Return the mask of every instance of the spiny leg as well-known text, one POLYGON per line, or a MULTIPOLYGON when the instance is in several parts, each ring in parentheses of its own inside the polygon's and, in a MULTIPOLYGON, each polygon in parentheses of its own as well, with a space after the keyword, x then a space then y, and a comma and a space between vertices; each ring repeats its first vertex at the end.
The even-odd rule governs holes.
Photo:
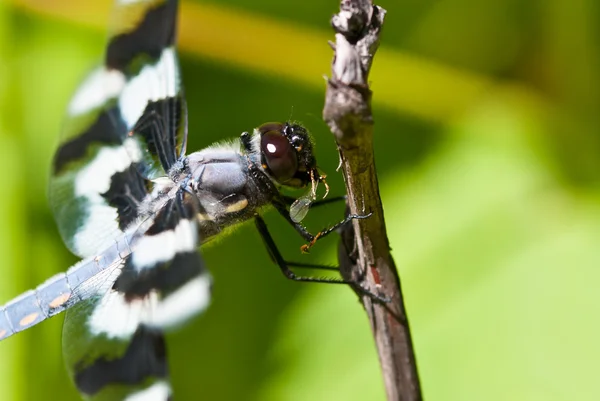
POLYGON ((293 221, 288 210, 285 203, 287 200, 283 199, 273 201, 273 204, 278 212, 285 218, 287 222, 293 226, 296 230, 308 244, 303 245, 301 248, 302 252, 307 253, 316 242, 335 231, 341 227, 355 219, 364 219, 369 217, 373 214, 361 215, 352 214, 347 216, 342 220, 334 225, 323 230, 314 235, 309 232, 302 224, 293 221))
MULTIPOLYGON (((305 282, 312 282, 332 284, 345 284, 354 286, 360 290, 365 295, 378 302, 385 303, 390 301, 388 298, 372 292, 364 287, 359 283, 355 281, 341 279, 304 276, 297 276, 290 268, 290 266, 298 267, 298 265, 311 266, 304 264, 286 262, 277 247, 263 219, 258 214, 255 218, 255 222, 258 230, 265 243, 271 258, 278 266, 286 278, 296 281, 305 282)), ((314 267, 321 265, 312 265, 314 267)), ((332 267, 324 266, 330 269, 332 267)))

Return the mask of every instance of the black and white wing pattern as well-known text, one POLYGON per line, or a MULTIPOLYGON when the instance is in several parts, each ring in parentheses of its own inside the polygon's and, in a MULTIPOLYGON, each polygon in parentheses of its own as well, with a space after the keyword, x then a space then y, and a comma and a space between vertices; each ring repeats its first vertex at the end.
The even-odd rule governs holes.
MULTIPOLYGON (((86 259, 64 275, 65 288, 60 294, 61 310, 68 309, 63 334, 63 350, 67 366, 78 389, 88 400, 168 400, 171 396, 163 332, 202 312, 209 302, 211 281, 197 250, 200 242, 196 218, 199 204, 196 195, 177 185, 165 185, 165 180, 181 161, 185 151, 187 131, 187 111, 181 87, 177 57, 174 47, 178 5, 176 0, 117 0, 114 10, 104 65, 91 73, 76 92, 69 106, 63 137, 55 156, 50 186, 51 203, 63 240, 74 253, 86 259), (94 274, 80 274, 82 268, 96 268, 94 274), (78 284, 71 287, 69 279, 78 284)), ((42 285, 34 293, 35 297, 45 293, 42 285)))
POLYGON ((181 86, 178 62, 174 46, 178 4, 177 0, 118 0, 115 4, 104 64, 91 73, 76 92, 69 105, 61 143, 55 155, 50 183, 50 201, 63 239, 71 251, 81 257, 96 255, 111 245, 139 216, 139 205, 153 188, 152 179, 165 176, 171 166, 184 154, 187 132, 187 112, 181 86))
POLYGON ((77 388, 88 400, 171 400, 164 332, 180 325, 206 308, 209 302, 211 281, 198 252, 197 205, 197 197, 187 192, 179 190, 161 200, 160 211, 151 219, 144 221, 130 237, 131 254, 118 258, 114 266, 80 285, 74 295, 84 299, 68 310, 63 332, 63 352, 67 366, 77 388))

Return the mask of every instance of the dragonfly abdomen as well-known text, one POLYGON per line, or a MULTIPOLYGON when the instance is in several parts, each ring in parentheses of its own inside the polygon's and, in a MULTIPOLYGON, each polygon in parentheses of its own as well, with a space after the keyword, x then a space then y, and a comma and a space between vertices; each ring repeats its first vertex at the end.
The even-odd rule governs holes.
POLYGON ((88 286, 94 291, 86 291, 86 281, 93 278, 94 282, 105 278, 103 273, 108 273, 127 256, 132 252, 129 246, 129 236, 124 236, 116 242, 99 256, 86 259, 74 265, 66 272, 60 273, 50 278, 34 289, 26 292, 0 307, 0 341, 14 334, 29 328, 49 318, 66 310, 81 300, 86 299, 97 294, 98 287, 93 285, 88 286))

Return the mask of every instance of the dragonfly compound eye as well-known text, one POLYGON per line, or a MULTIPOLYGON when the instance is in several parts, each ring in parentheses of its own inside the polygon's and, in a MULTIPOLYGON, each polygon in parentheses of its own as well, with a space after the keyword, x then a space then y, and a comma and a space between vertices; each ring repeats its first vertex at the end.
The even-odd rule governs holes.
POLYGON ((271 175, 280 183, 284 183, 294 177, 298 169, 298 156, 295 150, 287 138, 277 131, 270 131, 263 134, 261 140, 261 150, 265 161, 271 175))

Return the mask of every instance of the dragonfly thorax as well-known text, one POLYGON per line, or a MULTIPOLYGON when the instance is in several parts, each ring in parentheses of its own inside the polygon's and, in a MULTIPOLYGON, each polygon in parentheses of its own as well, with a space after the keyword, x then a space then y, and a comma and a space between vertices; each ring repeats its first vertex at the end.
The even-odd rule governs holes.
POLYGON ((310 184, 313 195, 318 182, 325 180, 318 171, 310 137, 306 129, 300 125, 288 123, 266 123, 255 129, 252 134, 243 133, 239 141, 215 145, 189 155, 183 164, 186 168, 173 176, 180 174, 174 180, 174 185, 188 186, 195 194, 199 204, 198 218, 203 241, 221 232, 225 228, 253 217, 261 207, 268 205, 280 195, 279 191, 282 186, 300 190, 310 184))

